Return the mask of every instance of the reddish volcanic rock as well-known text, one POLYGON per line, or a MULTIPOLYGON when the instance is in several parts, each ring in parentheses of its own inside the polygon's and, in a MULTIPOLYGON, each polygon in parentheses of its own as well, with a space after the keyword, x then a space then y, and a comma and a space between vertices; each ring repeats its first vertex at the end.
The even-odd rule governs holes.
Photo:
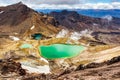
POLYGON ((47 36, 52 35, 58 32, 58 28, 55 27, 55 24, 52 23, 54 23, 54 19, 48 19, 52 17, 46 16, 48 17, 44 17, 45 15, 40 14, 33 10, 28 7, 20 2, 20 3, 15 4, 4 7, 1 7, 0 10, 1 14, 0 12, 0 31, 1 35, 3 33, 10 35, 8 34, 13 34, 17 33, 22 36, 29 35, 33 33, 39 33, 43 34, 47 36), (31 26, 32 28, 34 25, 34 29, 31 30, 31 26))

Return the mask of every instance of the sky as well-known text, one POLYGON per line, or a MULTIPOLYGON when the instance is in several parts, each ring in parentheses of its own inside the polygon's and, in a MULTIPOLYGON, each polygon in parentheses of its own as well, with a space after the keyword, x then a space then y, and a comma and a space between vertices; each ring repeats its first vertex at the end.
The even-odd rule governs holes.
POLYGON ((0 6, 4 6, 9 5, 20 2, 20 1, 27 5, 28 6, 34 9, 120 9, 120 0, 0 0, 0 6))

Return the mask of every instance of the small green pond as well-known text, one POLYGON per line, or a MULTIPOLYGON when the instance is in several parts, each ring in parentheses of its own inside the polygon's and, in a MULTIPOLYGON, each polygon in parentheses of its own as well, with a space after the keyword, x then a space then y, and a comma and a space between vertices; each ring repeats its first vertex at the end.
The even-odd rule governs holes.
POLYGON ((83 51, 85 50, 85 47, 84 46, 76 45, 62 44, 52 44, 54 45, 44 46, 39 46, 39 50, 42 57, 49 59, 65 58, 70 58, 74 57, 78 55, 83 51))
POLYGON ((26 49, 24 48, 28 49, 26 48, 32 48, 34 47, 30 44, 26 43, 24 44, 23 44, 19 47, 22 49, 26 49))
POLYGON ((42 35, 38 33, 39 34, 34 34, 32 35, 33 39, 38 40, 40 40, 42 37, 42 35))

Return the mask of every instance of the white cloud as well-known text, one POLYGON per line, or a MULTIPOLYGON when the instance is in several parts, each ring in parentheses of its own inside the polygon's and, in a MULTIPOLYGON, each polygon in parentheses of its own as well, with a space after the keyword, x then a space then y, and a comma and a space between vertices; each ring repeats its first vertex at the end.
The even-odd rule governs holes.
POLYGON ((68 0, 70 1, 66 0, 0 0, 0 3, 4 4, 7 5, 5 4, 10 4, 22 1, 23 3, 30 4, 34 4, 38 5, 43 4, 51 4, 49 5, 53 4, 57 4, 55 5, 60 4, 78 4, 84 1, 85 0, 68 0))
POLYGON ((77 4, 81 1, 83 0, 68 0, 70 1, 66 0, 36 0, 36 3, 41 4, 77 4))
POLYGON ((53 4, 52 5, 48 4, 43 4, 39 5, 29 4, 30 7, 37 9, 37 8, 40 9, 120 9, 120 2, 113 2, 111 3, 98 3, 94 4, 96 3, 90 3, 80 4, 68 5, 64 4, 60 5, 62 4, 57 5, 53 4))
POLYGON ((32 8, 37 9, 120 9, 120 2, 116 2, 106 3, 99 3, 101 2, 97 3, 88 3, 87 4, 88 0, 68 0, 70 1, 66 0, 0 0, 0 6, 8 5, 19 2, 20 1, 21 1, 25 4, 32 8))

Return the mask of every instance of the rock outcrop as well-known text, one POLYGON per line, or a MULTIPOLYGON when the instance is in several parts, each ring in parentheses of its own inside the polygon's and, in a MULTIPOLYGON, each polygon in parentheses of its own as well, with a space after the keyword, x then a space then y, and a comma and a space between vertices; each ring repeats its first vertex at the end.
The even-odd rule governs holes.
POLYGON ((87 65, 80 65, 77 70, 73 70, 69 71, 71 70, 66 70, 61 74, 54 74, 56 75, 52 74, 51 75, 49 74, 45 75, 45 74, 34 75, 32 76, 30 75, 22 79, 24 80, 28 80, 32 79, 32 80, 36 79, 40 79, 42 80, 46 79, 59 80, 65 80, 63 79, 68 80, 86 80, 90 79, 97 80, 108 80, 108 79, 112 80, 110 79, 115 80, 119 80, 120 76, 119 77, 120 73, 120 56, 116 57, 115 57, 110 60, 107 61, 102 63, 91 63, 87 65))
POLYGON ((104 32, 100 31, 102 32, 98 31, 100 32, 94 32, 93 35, 95 38, 101 42, 108 44, 113 44, 111 45, 115 44, 119 45, 120 43, 120 32, 104 32))

